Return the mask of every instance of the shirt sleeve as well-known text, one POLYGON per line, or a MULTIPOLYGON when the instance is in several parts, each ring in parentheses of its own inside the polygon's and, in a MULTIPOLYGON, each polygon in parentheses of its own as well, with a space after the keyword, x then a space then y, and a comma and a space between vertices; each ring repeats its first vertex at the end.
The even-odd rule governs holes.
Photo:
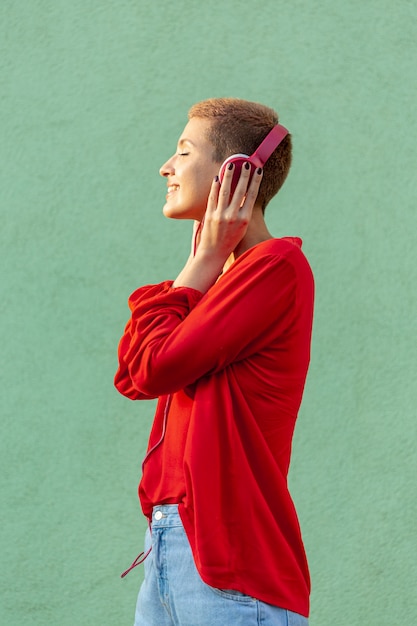
POLYGON ((286 331, 295 313, 296 289, 296 271, 286 256, 268 254, 249 261, 239 259, 205 295, 188 287, 173 288, 171 280, 156 286, 141 287, 128 299, 132 314, 119 345, 119 368, 115 378, 115 385, 121 393, 133 399, 151 398, 177 391, 205 376, 214 374, 242 357, 242 353, 258 349, 266 331, 273 326, 275 335, 286 331))

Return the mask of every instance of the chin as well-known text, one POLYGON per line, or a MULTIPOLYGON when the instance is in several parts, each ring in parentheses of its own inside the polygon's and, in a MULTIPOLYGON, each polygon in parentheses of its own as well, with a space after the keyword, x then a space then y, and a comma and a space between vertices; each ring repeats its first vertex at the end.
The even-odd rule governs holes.
POLYGON ((171 219, 194 220, 201 221, 205 213, 194 209, 187 209, 176 207, 169 206, 168 204, 165 204, 162 211, 164 216, 171 219))

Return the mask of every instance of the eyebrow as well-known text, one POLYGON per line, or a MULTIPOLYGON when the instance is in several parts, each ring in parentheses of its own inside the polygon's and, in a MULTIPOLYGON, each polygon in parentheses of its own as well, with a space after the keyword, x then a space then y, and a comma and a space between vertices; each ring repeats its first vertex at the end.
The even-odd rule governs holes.
POLYGON ((195 144, 190 140, 186 138, 182 138, 178 141, 178 145, 183 145, 181 144, 187 143, 194 146, 195 144))

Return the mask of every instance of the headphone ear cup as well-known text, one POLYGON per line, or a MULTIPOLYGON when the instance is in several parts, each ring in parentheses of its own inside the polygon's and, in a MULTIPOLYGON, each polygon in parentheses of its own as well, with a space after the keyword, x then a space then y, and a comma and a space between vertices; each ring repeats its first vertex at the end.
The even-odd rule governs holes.
POLYGON ((245 162, 249 162, 251 167, 250 178, 251 178, 255 170, 256 166, 250 159, 249 155, 238 154, 240 155, 233 155, 225 160, 220 169, 219 176, 220 183, 222 183, 226 170, 230 163, 233 163, 234 169, 231 185, 231 196, 234 192, 238 183, 243 165, 245 162))

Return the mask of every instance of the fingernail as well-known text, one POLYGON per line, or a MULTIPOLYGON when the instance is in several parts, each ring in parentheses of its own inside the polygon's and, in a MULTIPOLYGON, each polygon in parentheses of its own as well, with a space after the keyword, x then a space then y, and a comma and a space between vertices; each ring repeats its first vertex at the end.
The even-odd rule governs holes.
POLYGON ((229 163, 228 168, 229 170, 233 169, 233 163, 229 163))
POLYGON ((262 168, 259 167, 257 170, 257 173, 258 175, 262 174, 262 168))
POLYGON ((244 166, 247 171, 250 167, 250 164, 247 162, 245 162, 244 166))
POLYGON ((217 174, 214 178, 214 182, 218 182, 219 181, 219 177, 217 174))

